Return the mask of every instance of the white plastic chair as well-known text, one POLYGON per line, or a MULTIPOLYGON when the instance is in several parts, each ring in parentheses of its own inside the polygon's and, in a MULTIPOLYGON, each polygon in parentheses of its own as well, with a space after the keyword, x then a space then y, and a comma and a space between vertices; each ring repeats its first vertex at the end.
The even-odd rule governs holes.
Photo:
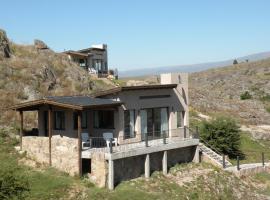
POLYGON ((118 145, 118 141, 117 138, 113 138, 113 133, 109 132, 105 132, 107 133, 103 133, 103 137, 106 142, 107 147, 109 148, 110 146, 110 140, 112 140, 112 145, 113 143, 116 147, 118 145))
POLYGON ((82 145, 82 149, 91 148, 91 145, 89 135, 88 133, 81 133, 82 145))

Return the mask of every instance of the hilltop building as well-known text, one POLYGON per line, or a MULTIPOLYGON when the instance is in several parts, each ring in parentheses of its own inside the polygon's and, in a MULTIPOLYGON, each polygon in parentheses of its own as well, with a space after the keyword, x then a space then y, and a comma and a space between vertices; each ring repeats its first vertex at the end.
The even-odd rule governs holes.
POLYGON ((107 45, 105 44, 100 44, 96 45, 92 45, 90 48, 82 49, 77 51, 71 50, 63 52, 68 55, 71 60, 77 63, 83 68, 92 74, 97 74, 99 78, 100 77, 107 77, 108 74, 109 76, 108 64, 108 60, 107 45))

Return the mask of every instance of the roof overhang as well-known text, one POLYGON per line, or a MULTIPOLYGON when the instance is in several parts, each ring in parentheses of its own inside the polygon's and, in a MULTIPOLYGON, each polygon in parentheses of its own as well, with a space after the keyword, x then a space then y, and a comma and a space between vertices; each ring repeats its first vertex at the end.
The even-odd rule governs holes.
POLYGON ((100 97, 104 96, 118 93, 124 91, 142 90, 146 90, 161 89, 173 89, 177 87, 177 84, 160 84, 158 85, 149 85, 133 86, 129 86, 117 87, 112 89, 100 91, 91 95, 94 97, 100 97))
POLYGON ((123 104, 123 103, 119 101, 117 102, 111 103, 107 103, 96 105, 77 105, 65 103, 62 103, 51 100, 46 99, 42 99, 38 100, 30 101, 18 104, 11 107, 9 108, 16 111, 28 111, 37 110, 42 106, 46 105, 51 106, 55 106, 68 109, 78 110, 82 110, 96 108, 104 108, 117 107, 123 104))

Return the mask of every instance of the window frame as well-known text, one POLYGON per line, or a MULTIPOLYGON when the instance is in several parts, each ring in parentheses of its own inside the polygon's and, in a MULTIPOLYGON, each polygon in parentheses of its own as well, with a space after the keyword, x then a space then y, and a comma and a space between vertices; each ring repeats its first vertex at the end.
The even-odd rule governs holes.
POLYGON ((66 127, 65 120, 65 111, 54 111, 54 130, 64 130, 66 129, 65 125, 66 127), (60 125, 61 126, 57 127, 57 119, 59 119, 60 117, 60 125), (59 117, 58 115, 61 113, 61 114, 59 117))
POLYGON ((114 111, 112 110, 94 110, 93 113, 94 126, 92 126, 96 129, 115 129, 114 116, 115 118, 114 113, 114 111), (112 119, 112 124, 109 124, 112 126, 103 126, 105 125, 104 120, 103 118, 105 117, 104 113, 106 112, 113 112, 111 113, 112 119), (97 112, 97 117, 95 116, 96 114, 97 112), (99 121, 96 121, 97 120, 99 121))

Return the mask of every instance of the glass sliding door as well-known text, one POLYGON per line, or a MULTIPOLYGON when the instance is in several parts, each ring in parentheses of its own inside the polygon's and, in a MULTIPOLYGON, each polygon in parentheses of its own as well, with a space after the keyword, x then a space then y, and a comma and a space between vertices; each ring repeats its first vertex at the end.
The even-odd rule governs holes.
POLYGON ((135 136, 135 111, 133 110, 125 110, 124 113, 124 127, 125 125, 124 134, 124 138, 126 139, 130 138, 134 138, 135 136))
POLYGON ((147 112, 146 110, 142 110, 140 111, 141 125, 141 137, 143 141, 145 138, 145 134, 147 134, 147 112))
POLYGON ((168 132, 168 109, 166 108, 153 108, 149 109, 145 109, 141 110, 141 128, 142 138, 144 141, 144 137, 147 132, 147 134, 149 139, 161 138, 163 130, 164 131, 168 132))
POLYGON ((162 134, 164 131, 168 137, 168 109, 166 108, 161 108, 161 130, 162 134))
POLYGON ((156 138, 160 138, 161 134, 161 108, 154 108, 153 111, 154 126, 154 130, 153 139, 156 138))

